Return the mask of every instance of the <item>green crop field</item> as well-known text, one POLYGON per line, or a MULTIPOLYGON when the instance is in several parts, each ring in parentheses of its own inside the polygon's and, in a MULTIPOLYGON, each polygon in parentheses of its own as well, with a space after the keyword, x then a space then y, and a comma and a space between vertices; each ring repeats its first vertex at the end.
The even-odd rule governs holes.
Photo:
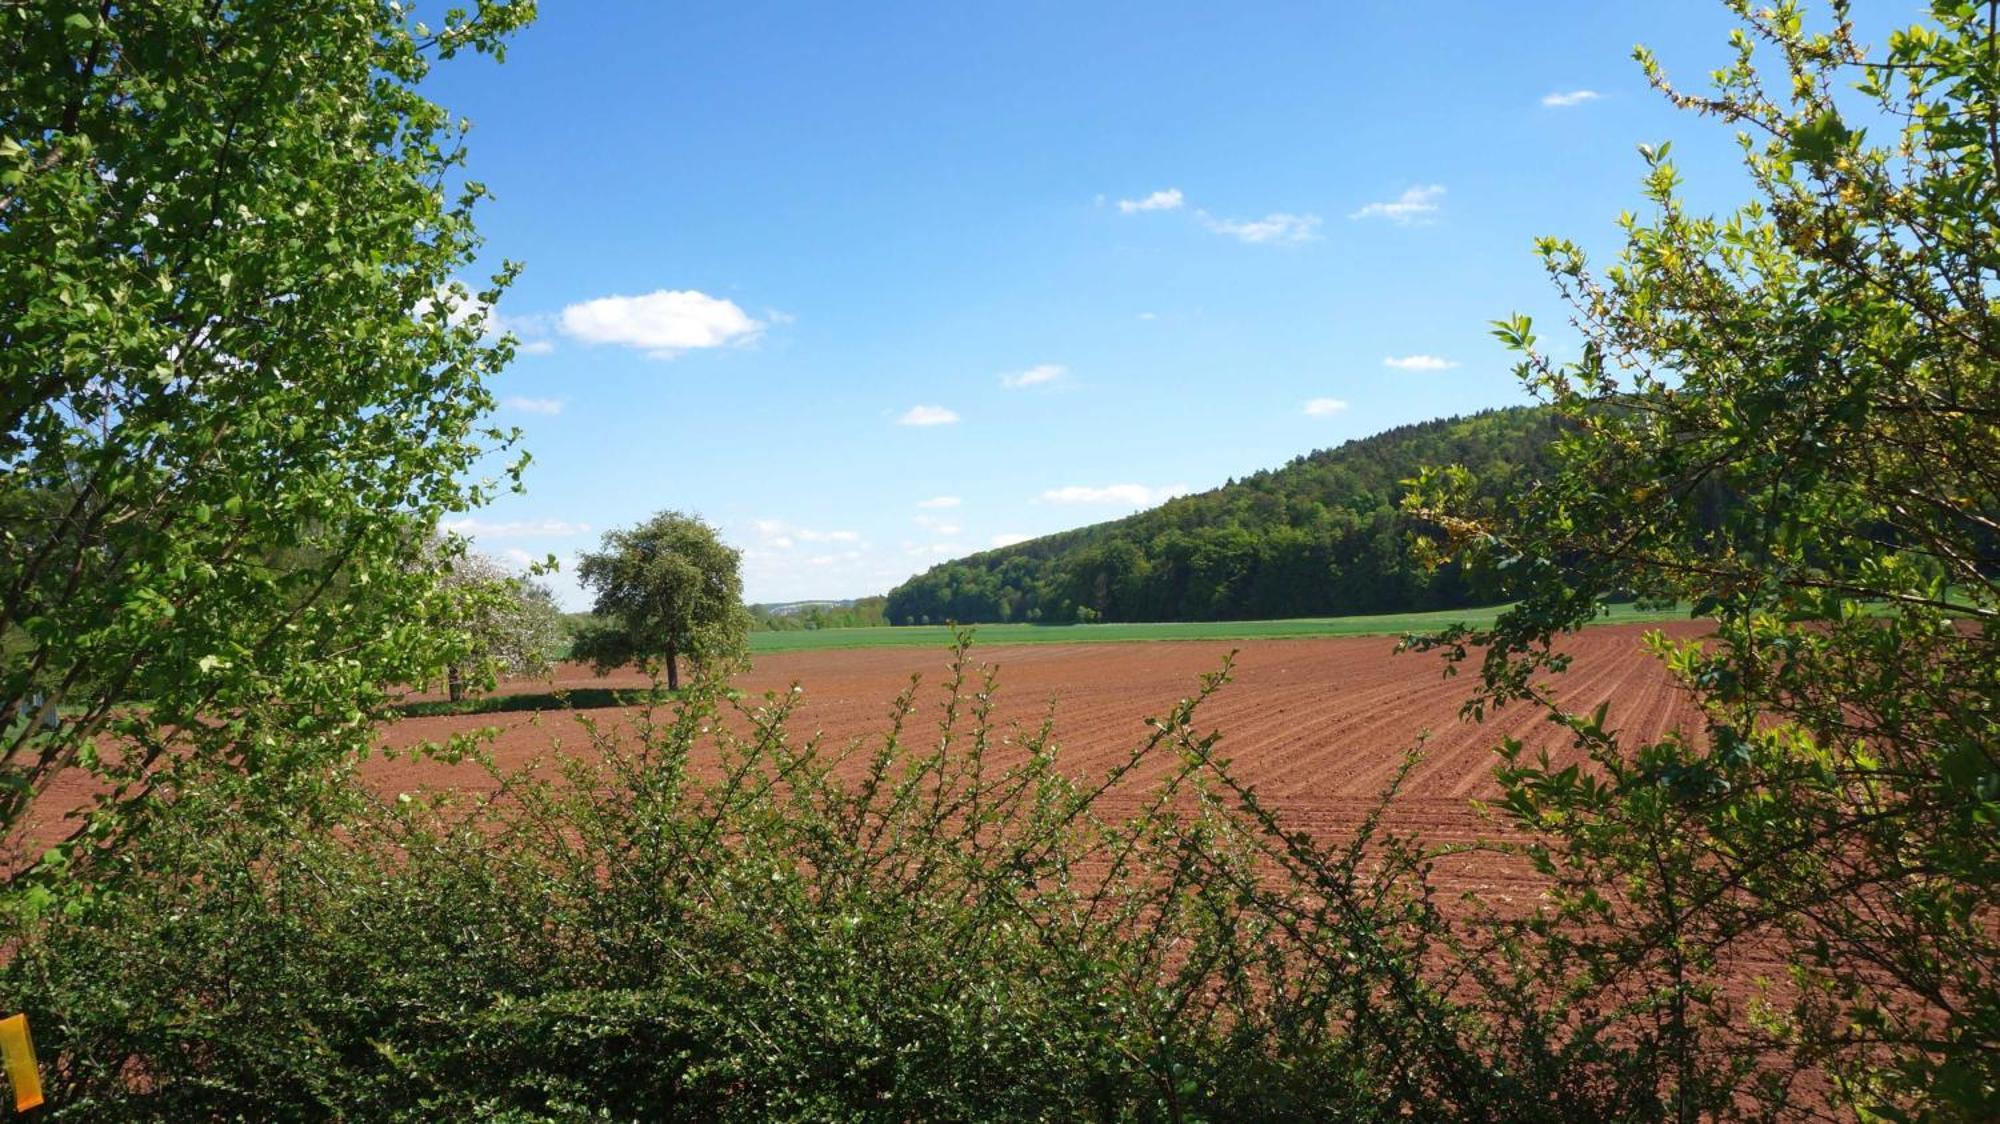
MULTIPOLYGON (((1491 622, 1502 606, 1430 612, 1326 618, 1243 621, 1045 625, 1027 624, 990 624, 974 626, 976 641, 983 646, 1048 643, 1105 643, 1183 640, 1237 640, 1404 634, 1435 629, 1456 622, 1479 624, 1491 622)), ((757 653, 856 648, 946 646, 952 642, 952 628, 943 625, 752 632, 749 647, 757 653)), ((1685 618, 1685 610, 1639 610, 1628 604, 1610 606, 1601 623, 1641 622, 1685 618)))

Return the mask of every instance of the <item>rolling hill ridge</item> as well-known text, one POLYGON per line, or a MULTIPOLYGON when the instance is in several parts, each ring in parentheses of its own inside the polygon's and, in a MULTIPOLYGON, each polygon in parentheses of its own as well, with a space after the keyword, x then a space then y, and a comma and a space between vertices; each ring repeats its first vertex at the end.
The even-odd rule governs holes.
POLYGON ((905 581, 889 593, 885 612, 891 624, 1108 621, 1231 620, 1401 612, 1461 607, 1490 600, 1453 565, 1428 574, 1413 560, 1409 543, 1417 522, 1400 510, 1406 481, 1426 465, 1463 464, 1474 471, 1483 492, 1494 496, 1548 468, 1548 450, 1561 422, 1539 407, 1515 407, 1403 426, 1296 458, 1289 463, 1134 515, 952 560, 905 581))

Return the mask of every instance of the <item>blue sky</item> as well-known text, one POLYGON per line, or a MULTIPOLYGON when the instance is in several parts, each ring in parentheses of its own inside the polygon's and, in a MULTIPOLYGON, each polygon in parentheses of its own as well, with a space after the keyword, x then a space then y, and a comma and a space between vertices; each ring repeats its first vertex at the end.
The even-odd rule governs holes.
MULTIPOLYGON (((1643 41, 1689 86, 1727 59, 1727 14, 1718 3, 1534 3, 673 5, 552 0, 502 64, 466 59, 441 67, 430 93, 473 123, 470 172, 499 196, 481 212, 488 265, 516 258, 527 270, 498 311, 528 344, 496 389, 534 456, 527 487, 460 524, 490 554, 568 559, 607 531, 668 507, 702 514, 745 553, 746 595, 762 601, 876 594, 935 562, 1009 540, 1099 521, 1400 423, 1523 401, 1488 323, 1515 310, 1560 319, 1530 245, 1537 234, 1564 234, 1606 254, 1620 210, 1639 207, 1637 143, 1673 140, 1696 203, 1722 209, 1746 196, 1729 131, 1665 106, 1628 56, 1643 41)), ((567 572, 551 580, 569 606, 586 605, 567 572)))

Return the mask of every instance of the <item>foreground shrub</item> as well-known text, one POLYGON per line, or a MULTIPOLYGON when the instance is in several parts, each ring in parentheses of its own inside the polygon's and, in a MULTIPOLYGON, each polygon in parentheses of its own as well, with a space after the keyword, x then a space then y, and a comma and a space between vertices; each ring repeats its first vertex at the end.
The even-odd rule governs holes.
POLYGON ((1737 127, 1755 200, 1721 219, 1690 212, 1665 147, 1645 150, 1650 215, 1625 217, 1626 244, 1614 265, 1593 269, 1575 244, 1547 239, 1543 257, 1585 340, 1571 363, 1552 360, 1523 317, 1498 331, 1522 355, 1519 376, 1565 420, 1556 473, 1498 504, 1483 503, 1464 469, 1428 474, 1412 503, 1450 535, 1457 560, 1497 573, 1520 600, 1488 630, 1454 630, 1430 640, 1462 659, 1480 647, 1484 680, 1473 706, 1540 705, 1570 728, 1591 769, 1509 748, 1506 803, 1555 889, 1527 939, 1573 954, 1622 994, 1635 1023, 1660 1046, 1675 1099, 1693 1109, 1730 1091, 1783 1101, 1802 1077, 1832 1086, 1827 1098, 1885 1118, 2000 1119, 2000 365, 1993 278, 2000 265, 2000 7, 1946 2, 1875 50, 1857 41, 1844 3, 1816 30, 1793 2, 1756 9, 1739 1, 1738 56, 1704 96, 1676 90, 1642 52, 1649 76, 1675 103, 1737 127), (1555 642, 1619 589, 1689 603, 1716 621, 1713 636, 1657 648, 1704 713, 1703 727, 1654 740, 1621 734, 1616 713, 1564 714, 1534 676, 1567 660, 1555 642), (1766 994, 1730 996, 1745 964, 1761 965, 1766 994))
POLYGON ((746 705, 706 686, 627 729, 596 728, 588 751, 538 775, 497 776, 490 797, 379 802, 345 776, 269 790, 187 792, 149 833, 90 874, 98 890, 18 898, 0 994, 27 1007, 42 1039, 55 1118, 692 1118, 1519 1119, 1632 1115, 1650 1091, 1612 1065, 1569 1064, 1450 994, 1464 955, 1425 889, 1425 855, 1371 818, 1336 852, 1283 830, 1216 757, 1217 737, 1193 725, 1220 673, 1166 717, 1111 775, 1086 783, 1064 773, 1050 728, 998 729, 990 677, 973 683, 962 649, 932 735, 916 737, 917 685, 896 702, 878 741, 836 749, 790 733, 793 696, 746 705))

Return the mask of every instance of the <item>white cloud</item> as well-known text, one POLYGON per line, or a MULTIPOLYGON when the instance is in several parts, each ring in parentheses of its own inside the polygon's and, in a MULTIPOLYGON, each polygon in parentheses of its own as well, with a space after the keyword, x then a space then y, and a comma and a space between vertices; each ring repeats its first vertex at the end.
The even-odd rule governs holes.
POLYGON ((877 550, 861 543, 851 548, 823 548, 819 550, 797 550, 793 548, 765 548, 753 542, 744 549, 744 596, 753 602, 787 602, 825 598, 856 598, 879 593, 910 576, 913 561, 898 550, 877 550))
POLYGON ((1411 186, 1393 201, 1370 203, 1349 215, 1350 219, 1384 218, 1400 225, 1418 225, 1431 222, 1447 189, 1441 184, 1411 186))
POLYGON ((1187 494, 1188 489, 1184 484, 1156 487, 1127 483, 1097 487, 1073 485, 1044 491, 1039 499, 1043 502, 1061 504, 1115 504, 1138 507, 1152 506, 1174 497, 1187 494))
POLYGON ((1000 381, 1003 386, 1010 389, 1018 389, 1053 383, 1063 379, 1067 373, 1067 367, 1057 364, 1040 364, 1026 370, 1002 376, 1000 381))
POLYGON ((913 518, 915 523, 943 536, 954 536, 960 533, 963 528, 959 524, 935 517, 926 515, 918 515, 913 518))
MULTIPOLYGON (((760 519, 754 521, 753 525, 762 544, 774 550, 790 550, 795 544, 785 524, 777 520, 760 519)), ((769 557, 767 552, 758 552, 760 556, 769 557)))
POLYGON ((1272 213, 1261 219, 1241 221, 1218 219, 1202 211, 1201 220, 1211 231, 1233 237, 1247 243, 1257 244, 1278 243, 1300 243, 1316 239, 1322 222, 1320 216, 1309 214, 1272 213))
POLYGON ((503 556, 506 561, 518 570, 525 570, 544 560, 535 556, 520 548, 510 547, 503 550, 503 556))
POLYGON ((998 548, 1014 545, 1031 539, 1035 536, 1023 534, 1002 533, 994 535, 990 540, 991 547, 998 548))
POLYGON ((1390 368, 1407 371, 1432 372, 1454 369, 1460 365, 1457 361, 1437 356, 1422 354, 1400 357, 1385 357, 1383 364, 1390 368))
POLYGON ((590 524, 552 519, 488 522, 471 516, 441 521, 440 527, 447 531, 471 537, 496 538, 561 537, 585 534, 591 530, 590 524))
POLYGON ((553 341, 548 338, 555 328, 554 318, 546 314, 502 315, 496 310, 490 315, 485 329, 488 341, 497 339, 501 335, 510 334, 515 337, 517 355, 546 355, 556 350, 553 341))
POLYGON ((918 502, 916 506, 920 508, 931 509, 939 509, 954 508, 960 506, 962 502, 961 498, 956 496, 938 496, 918 502))
POLYGON ((1151 321, 1159 319, 1157 314, 1151 311, 1139 312, 1136 318, 1142 321, 1151 321))
MULTIPOLYGON (((1247 243, 1298 243, 1317 239, 1322 220, 1318 215, 1275 212, 1260 219, 1242 220, 1216 218, 1203 209, 1193 213, 1210 231, 1236 238, 1247 243)), ((1185 195, 1178 188, 1168 188, 1137 200, 1121 200, 1116 204, 1122 213, 1178 210, 1185 204, 1185 195)), ((1152 319, 1151 313, 1144 313, 1142 319, 1152 319)))
POLYGON ((795 527, 774 519, 753 520, 752 524, 763 545, 779 550, 790 550, 797 542, 820 543, 861 543, 862 537, 859 532, 848 530, 834 530, 826 531, 795 527))
POLYGON ((1552 92, 1541 98, 1541 106, 1557 108, 1571 107, 1599 99, 1601 95, 1596 91, 1588 89, 1580 89, 1566 92, 1552 92))
POLYGON ((615 344, 640 349, 653 358, 668 359, 686 350, 744 344, 755 340, 767 325, 749 316, 733 302, 692 290, 659 290, 640 296, 609 296, 566 306, 561 315, 561 328, 566 334, 592 344, 615 344))
POLYGON ((1176 187, 1156 191, 1139 200, 1121 200, 1116 204, 1121 213, 1129 214, 1141 212, 1174 210, 1182 206, 1184 199, 1183 193, 1176 187))
POLYGON ((536 398, 516 396, 511 396, 503 400, 503 407, 518 411, 552 416, 560 414, 566 405, 565 400, 557 398, 536 398))
POLYGON ((1329 397, 1319 397, 1307 401, 1303 408, 1305 414, 1312 416, 1329 416, 1343 411, 1348 408, 1348 404, 1345 400, 1329 397))
POLYGON ((897 418, 897 424, 908 426, 932 426, 954 424, 960 420, 959 414, 945 407, 929 405, 916 405, 897 418))

